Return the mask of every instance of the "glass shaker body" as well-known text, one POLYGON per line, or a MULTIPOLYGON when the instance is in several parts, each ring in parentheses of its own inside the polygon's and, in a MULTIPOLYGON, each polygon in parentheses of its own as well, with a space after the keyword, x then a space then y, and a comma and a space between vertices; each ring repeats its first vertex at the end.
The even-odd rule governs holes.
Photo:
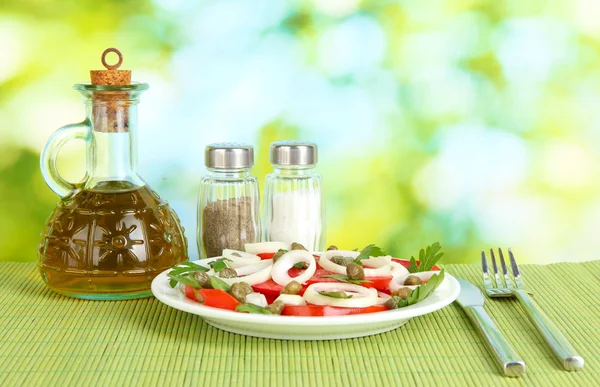
POLYGON ((293 242, 300 243, 310 251, 323 251, 325 243, 325 210, 322 192, 322 178, 314 169, 314 165, 309 166, 275 165, 274 172, 266 176, 263 216, 264 228, 264 239, 268 241, 279 241, 291 244, 293 242))
MULTIPOLYGON (((250 174, 250 165, 245 168, 210 168, 213 164, 207 161, 208 174, 201 179, 199 190, 197 220, 197 237, 198 249, 200 258, 220 256, 225 248, 244 251, 244 244, 261 241, 261 234, 259 204, 259 191, 257 178, 250 174)), ((232 165, 225 162, 224 167, 232 165)))

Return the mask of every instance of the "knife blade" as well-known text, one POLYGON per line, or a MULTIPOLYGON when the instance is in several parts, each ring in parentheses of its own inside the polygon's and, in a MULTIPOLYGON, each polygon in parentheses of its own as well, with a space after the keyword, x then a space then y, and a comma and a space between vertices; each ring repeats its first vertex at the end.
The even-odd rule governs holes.
POLYGON ((456 302, 461 306, 473 324, 484 339, 489 350, 493 353, 497 363, 505 376, 517 377, 523 375, 526 370, 526 364, 505 338, 483 307, 484 303, 484 295, 478 288, 469 282, 460 278, 456 278, 460 284, 461 290, 456 302))

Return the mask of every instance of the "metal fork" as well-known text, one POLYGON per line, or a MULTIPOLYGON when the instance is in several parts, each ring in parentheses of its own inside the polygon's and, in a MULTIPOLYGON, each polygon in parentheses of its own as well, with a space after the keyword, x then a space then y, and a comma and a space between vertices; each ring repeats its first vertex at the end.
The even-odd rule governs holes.
POLYGON ((560 331, 549 318, 529 296, 531 293, 525 290, 525 281, 520 272, 513 254, 510 248, 508 250, 512 272, 512 278, 509 274, 503 254, 502 249, 498 249, 501 265, 502 275, 499 273, 493 249, 490 249, 493 271, 493 278, 489 272, 488 265, 484 249, 482 252, 482 262, 483 280, 486 293, 490 298, 507 297, 516 297, 520 302, 523 309, 527 314, 530 320, 541 334, 565 369, 569 371, 576 371, 584 369, 584 359, 578 355, 576 351, 560 331))

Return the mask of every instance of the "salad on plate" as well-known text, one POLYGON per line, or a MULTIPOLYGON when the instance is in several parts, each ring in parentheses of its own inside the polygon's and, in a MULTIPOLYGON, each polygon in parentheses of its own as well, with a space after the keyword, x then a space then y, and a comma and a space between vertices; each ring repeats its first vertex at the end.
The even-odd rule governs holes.
POLYGON ((420 251, 419 259, 404 260, 391 257, 376 245, 370 245, 361 250, 341 250, 332 245, 323 253, 308 252, 300 243, 264 242, 245 244, 245 251, 224 249, 221 256, 180 264, 167 273, 170 286, 179 290, 182 296, 206 306, 244 313, 289 316, 337 316, 384 312, 415 304, 427 298, 444 280, 444 271, 435 266, 443 254, 439 243, 435 243, 420 251))

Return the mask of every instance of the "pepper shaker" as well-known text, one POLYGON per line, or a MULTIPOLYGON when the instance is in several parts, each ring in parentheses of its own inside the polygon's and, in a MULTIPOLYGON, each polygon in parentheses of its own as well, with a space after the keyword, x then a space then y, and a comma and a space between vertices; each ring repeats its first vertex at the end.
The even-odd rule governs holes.
POLYGON ((325 244, 325 207, 323 199, 322 177, 314 171, 318 160, 317 145, 311 142, 299 141, 278 141, 271 144, 270 151, 270 161, 275 171, 266 176, 265 189, 265 204, 263 209, 264 235, 266 241, 279 241, 289 243, 296 242, 300 243, 310 251, 323 251, 325 244))
POLYGON ((254 163, 254 152, 252 146, 234 143, 215 143, 207 146, 205 150, 205 165, 208 172, 201 180, 199 189, 197 226, 197 237, 198 249, 200 258, 220 256, 223 249, 244 250, 245 243, 259 242, 261 238, 261 233, 259 207, 259 191, 257 179, 249 173, 254 163))

